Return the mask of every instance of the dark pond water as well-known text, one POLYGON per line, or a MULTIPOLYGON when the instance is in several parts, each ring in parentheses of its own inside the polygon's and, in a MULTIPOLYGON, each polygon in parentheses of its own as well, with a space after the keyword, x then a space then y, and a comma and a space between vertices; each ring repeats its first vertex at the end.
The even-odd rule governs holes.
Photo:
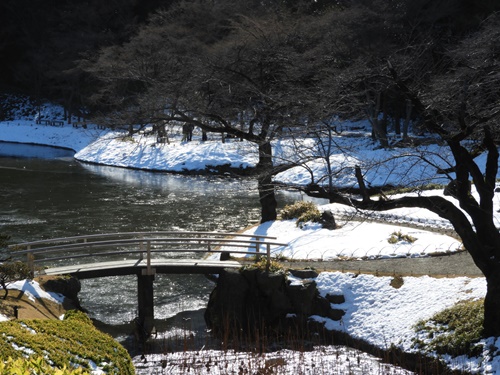
MULTIPOLYGON (((13 242, 19 242, 96 233, 139 231, 180 230, 195 231, 237 231, 258 220, 260 213, 256 185, 253 180, 186 176, 83 164, 74 160, 68 151, 52 148, 0 143, 0 233, 10 235, 13 242), (8 150, 7 156, 1 156, 3 150, 8 150), (17 157, 12 156, 17 146, 17 157)), ((80 296, 83 306, 88 309, 92 317, 108 324, 119 326, 132 320, 136 315, 136 276, 83 280, 80 296)), ((168 319, 183 311, 199 310, 205 307, 213 284, 202 275, 157 275, 155 282, 155 318, 162 320, 168 319)), ((289 193, 279 197, 280 203, 284 204, 295 199, 289 193)), ((122 334, 125 328, 120 327, 115 334, 122 334)))

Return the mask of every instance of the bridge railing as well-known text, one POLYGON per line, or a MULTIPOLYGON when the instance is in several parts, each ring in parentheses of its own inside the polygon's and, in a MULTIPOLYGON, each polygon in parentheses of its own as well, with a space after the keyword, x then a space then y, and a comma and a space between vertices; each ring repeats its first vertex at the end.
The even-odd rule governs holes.
POLYGON ((127 232, 87 235, 41 240, 21 243, 9 246, 12 256, 26 256, 28 265, 33 275, 36 263, 94 257, 105 257, 136 254, 139 260, 146 258, 146 274, 152 274, 151 259, 154 254, 163 253, 220 253, 246 255, 253 255, 258 259, 262 256, 266 256, 266 268, 269 269, 271 257, 271 247, 287 246, 287 244, 275 242, 276 237, 254 234, 227 233, 213 232, 188 232, 159 231, 155 232, 127 232))

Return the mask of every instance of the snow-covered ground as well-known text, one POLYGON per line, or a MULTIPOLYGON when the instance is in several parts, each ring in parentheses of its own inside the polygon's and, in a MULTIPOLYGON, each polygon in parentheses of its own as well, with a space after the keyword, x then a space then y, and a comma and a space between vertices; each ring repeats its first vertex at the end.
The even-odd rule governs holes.
MULTIPOLYGON (((322 228, 321 224, 313 223, 306 223, 301 229, 297 227, 295 220, 286 220, 265 223, 244 232, 246 234, 257 234, 276 237, 277 242, 289 244, 285 246, 271 248, 271 252, 277 256, 300 260, 306 259, 311 260, 358 259, 368 259, 398 257, 415 257, 438 253, 448 253, 455 252, 461 248, 461 242, 448 236, 419 229, 406 228, 396 225, 392 225, 363 221, 346 221, 338 220, 339 228, 335 230, 330 230, 322 228), (400 240, 394 243, 389 243, 389 238, 398 232, 413 237, 414 242, 400 240)), ((331 207, 330 204, 323 207, 331 207)))
MULTIPOLYGON (((411 339, 415 334, 412 328, 419 320, 429 318, 435 313, 462 300, 483 298, 486 291, 485 278, 454 278, 404 277, 402 286, 397 289, 391 286, 392 277, 323 272, 316 279, 321 294, 345 294, 346 302, 341 306, 347 313, 339 323, 317 316, 311 318, 325 323, 327 328, 342 331, 383 348, 393 345, 411 352, 411 339)), ((226 164, 242 168, 254 166, 257 161, 255 146, 229 139, 225 144, 218 139, 201 142, 196 138, 191 142, 180 142, 181 135, 173 131, 170 135, 170 143, 156 143, 156 139, 142 134, 131 138, 115 132, 107 132, 91 126, 85 129, 70 126, 58 127, 39 125, 28 119, 0 123, 0 141, 35 143, 72 148, 79 160, 118 166, 160 170, 179 171, 226 164)), ((248 231, 278 237, 277 241, 289 243, 287 247, 273 249, 273 253, 296 259, 333 259, 341 257, 361 258, 423 256, 436 252, 454 252, 460 247, 460 242, 446 235, 424 231, 425 227, 450 228, 448 224, 429 212, 418 209, 398 209, 377 216, 391 225, 340 220, 341 228, 332 232, 314 224, 308 224, 299 229, 293 221, 277 221, 256 226, 248 231), (395 244, 388 243, 389 236, 398 230, 417 239, 412 243, 401 241, 395 244), (403 227, 406 223, 421 224, 422 229, 403 227)), ((367 183, 440 180, 430 168, 426 167, 412 150, 394 150, 392 167, 382 166, 375 162, 383 156, 381 150, 373 150, 373 144, 364 138, 353 138, 350 146, 348 140, 339 138, 345 152, 334 156, 339 160, 339 180, 346 185, 353 185, 352 167, 356 164, 365 166, 367 183), (417 166, 413 169, 417 176, 411 174, 408 165, 417 166)), ((276 363, 275 373, 292 373, 315 374, 325 373, 386 374, 408 373, 394 368, 387 368, 372 359, 366 361, 358 356, 357 370, 352 362, 335 362, 351 354, 332 348, 319 348, 316 352, 303 354, 283 352, 257 358, 254 369, 261 363, 276 363), (322 369, 317 366, 305 366, 306 363, 322 363, 322 369), (286 361, 278 360, 280 354, 286 361)), ((491 339, 485 340, 485 352, 478 358, 446 358, 451 367, 470 370, 483 374, 500 374, 500 358, 495 351, 500 345, 500 340, 491 339)), ((306 168, 297 167, 278 176, 280 181, 297 184, 311 182, 306 168)), ((348 209, 335 205, 323 205, 320 209, 329 209, 344 219, 353 213, 348 209)), ((284 141, 274 145, 277 158, 290 158, 290 151, 284 141)), ((443 166, 447 165, 448 154, 434 148, 435 161, 443 166)), ((172 363, 177 359, 170 357, 148 357, 148 364, 159 363, 166 359, 172 363)), ((232 367, 239 361, 237 353, 224 353, 232 367)), ((217 356, 220 361, 223 355, 208 352, 192 354, 198 357, 202 354, 208 359, 217 356)), ((319 161, 309 163, 309 168, 317 170, 325 166, 319 161)), ((185 373, 181 365, 178 370, 171 368, 169 373, 185 373)), ((13 284, 12 288, 23 288, 23 284, 13 284)), ((204 366, 217 374, 215 367, 204 366)), ((495 197, 495 207, 500 205, 495 197)))

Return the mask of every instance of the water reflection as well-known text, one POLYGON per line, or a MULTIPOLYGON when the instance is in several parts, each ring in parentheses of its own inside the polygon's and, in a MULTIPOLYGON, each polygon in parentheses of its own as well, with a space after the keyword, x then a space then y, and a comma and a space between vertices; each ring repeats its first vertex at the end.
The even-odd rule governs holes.
POLYGON ((219 230, 232 231, 240 229, 259 218, 258 195, 252 180, 211 179, 123 169, 119 168, 82 165, 74 161, 30 159, 0 158, 0 174, 1 178, 0 193, 4 198, 0 205, 0 229, 9 232, 15 242, 47 238, 106 232, 166 230, 219 230))
POLYGON ((25 158, 40 158, 44 159, 67 158, 73 158, 74 150, 61 148, 30 144, 23 144, 11 142, 0 142, 0 156, 8 157, 25 158))

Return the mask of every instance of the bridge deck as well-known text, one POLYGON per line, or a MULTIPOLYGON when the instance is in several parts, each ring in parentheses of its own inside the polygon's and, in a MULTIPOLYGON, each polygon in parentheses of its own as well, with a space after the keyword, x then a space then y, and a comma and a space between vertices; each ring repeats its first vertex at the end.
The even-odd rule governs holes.
MULTIPOLYGON (((142 274, 143 270, 147 270, 147 264, 146 259, 140 260, 134 259, 126 260, 112 261, 84 264, 79 264, 57 267, 53 267, 40 271, 37 275, 72 275, 76 276, 80 279, 124 275, 131 275, 142 274)), ((157 273, 176 274, 211 274, 218 273, 227 268, 241 268, 242 264, 236 261, 226 261, 202 259, 151 259, 150 267, 157 273)))

